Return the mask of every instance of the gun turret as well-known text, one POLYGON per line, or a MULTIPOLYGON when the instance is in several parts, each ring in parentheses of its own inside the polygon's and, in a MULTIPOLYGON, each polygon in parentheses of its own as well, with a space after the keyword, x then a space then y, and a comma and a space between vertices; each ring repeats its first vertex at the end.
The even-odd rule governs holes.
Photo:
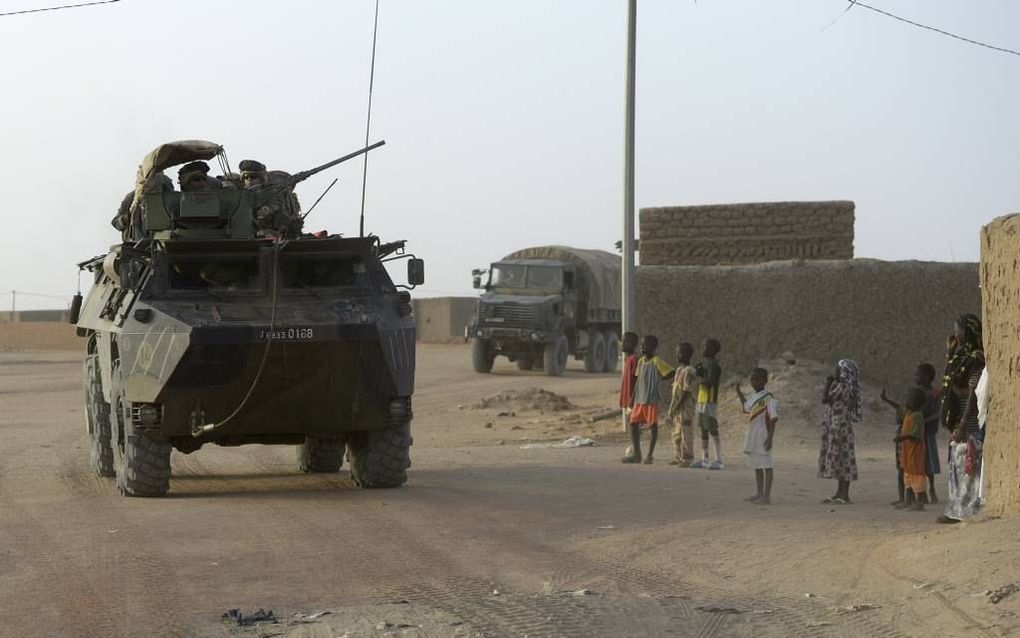
POLYGON ((320 172, 366 153, 386 144, 384 139, 371 145, 336 159, 314 168, 296 173, 290 177, 288 185, 291 187, 320 172))

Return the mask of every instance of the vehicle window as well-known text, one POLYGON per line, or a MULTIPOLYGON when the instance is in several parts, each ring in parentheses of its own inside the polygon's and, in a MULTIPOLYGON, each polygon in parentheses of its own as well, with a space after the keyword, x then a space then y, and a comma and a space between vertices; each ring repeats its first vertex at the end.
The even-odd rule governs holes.
POLYGON ((492 276, 491 285, 497 287, 512 287, 521 288, 525 286, 525 281, 526 271, 524 266, 510 265, 497 265, 492 268, 492 276))
POLYGON ((559 267, 529 266, 527 274, 527 288, 535 288, 561 290, 563 281, 562 271, 559 267))
POLYGON ((251 290, 259 287, 259 259, 255 256, 209 258, 200 259, 178 258, 171 261, 169 265, 169 275, 170 288, 176 290, 251 290))
POLYGON ((356 280, 355 264, 353 257, 332 255, 289 255, 282 258, 281 265, 281 284, 283 288, 316 288, 350 286, 355 284, 356 280))

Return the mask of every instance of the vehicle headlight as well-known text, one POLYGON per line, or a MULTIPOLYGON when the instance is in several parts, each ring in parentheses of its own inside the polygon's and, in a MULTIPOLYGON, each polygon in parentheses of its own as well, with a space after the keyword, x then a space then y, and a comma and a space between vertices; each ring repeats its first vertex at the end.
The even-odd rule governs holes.
POLYGON ((537 332, 533 332, 530 334, 530 338, 534 341, 538 341, 542 338, 541 337, 537 332))
POLYGON ((480 329, 477 329, 475 333, 476 337, 480 337, 484 336, 484 331, 480 329))
POLYGON ((132 405, 132 415, 134 423, 141 427, 156 427, 161 424, 162 408, 160 404, 145 403, 141 404, 136 404, 132 405))

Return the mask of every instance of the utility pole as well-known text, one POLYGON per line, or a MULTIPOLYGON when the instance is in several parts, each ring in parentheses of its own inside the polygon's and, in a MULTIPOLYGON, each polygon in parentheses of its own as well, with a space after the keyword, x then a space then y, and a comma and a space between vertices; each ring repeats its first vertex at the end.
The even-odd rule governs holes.
POLYGON ((634 276, 635 263, 634 246, 634 221, 635 213, 634 176, 636 57, 636 22, 637 0, 628 0, 628 29, 626 83, 625 163, 624 178, 624 207, 622 251, 622 328, 624 332, 635 331, 634 276))
MULTIPOLYGON (((622 332, 636 331, 634 296, 634 207, 635 203, 634 190, 634 168, 636 57, 636 24, 637 0, 628 0, 626 91, 624 196, 622 252, 622 332)), ((625 412, 622 418, 624 431, 628 430, 628 417, 625 412)))
POLYGON ((11 302, 10 323, 14 323, 16 314, 16 291, 12 289, 11 294, 12 297, 11 302))

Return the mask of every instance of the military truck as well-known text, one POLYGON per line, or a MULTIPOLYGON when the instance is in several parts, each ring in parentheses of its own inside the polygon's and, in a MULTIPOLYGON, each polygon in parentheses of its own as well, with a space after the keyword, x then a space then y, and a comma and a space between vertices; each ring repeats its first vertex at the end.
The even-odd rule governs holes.
POLYGON ((162 169, 197 159, 225 158, 221 146, 201 140, 161 145, 143 160, 131 209, 131 235, 106 253, 78 265, 93 274, 93 284, 83 304, 80 292, 72 306, 72 322, 85 341, 84 382, 90 467, 101 476, 114 477, 123 495, 162 496, 170 489, 172 449, 188 454, 206 445, 281 444, 297 446, 298 467, 305 472, 338 472, 346 455, 355 484, 365 488, 400 486, 408 476, 415 363, 415 328, 408 289, 424 281, 424 262, 404 253, 404 242, 383 243, 376 237, 273 237, 256 231, 254 213, 290 196, 289 189, 256 191, 228 188, 188 192, 167 191, 162 169), (408 285, 395 285, 384 265, 389 260, 407 258, 408 285))
POLYGON ((621 326, 620 257, 605 251, 573 248, 564 246, 538 246, 517 251, 483 269, 473 271, 475 289, 485 289, 478 301, 475 317, 468 328, 472 352, 472 364, 477 373, 490 373, 497 356, 505 356, 522 370, 543 369, 548 376, 562 376, 570 356, 584 361, 585 371, 594 373, 615 371, 619 357, 619 338, 621 326))

